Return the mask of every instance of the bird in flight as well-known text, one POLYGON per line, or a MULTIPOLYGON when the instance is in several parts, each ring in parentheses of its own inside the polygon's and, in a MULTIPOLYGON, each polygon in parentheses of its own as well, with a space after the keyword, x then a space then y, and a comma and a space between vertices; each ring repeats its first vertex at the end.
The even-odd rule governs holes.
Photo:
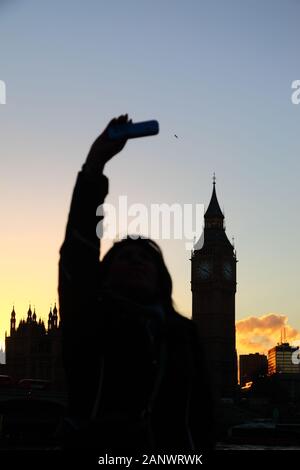
POLYGON ((175 133, 174 136, 174 137, 178 139, 178 137, 175 133))

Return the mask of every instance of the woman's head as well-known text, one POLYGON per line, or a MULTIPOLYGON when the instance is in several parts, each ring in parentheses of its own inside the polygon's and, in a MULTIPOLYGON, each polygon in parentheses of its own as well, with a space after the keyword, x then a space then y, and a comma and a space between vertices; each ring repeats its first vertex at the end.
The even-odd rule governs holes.
POLYGON ((113 291, 140 302, 161 302, 167 310, 173 310, 172 301, 172 280, 164 261, 162 253, 158 245, 152 239, 138 237, 138 238, 127 237, 115 243, 104 257, 101 263, 101 276, 103 284, 113 291))

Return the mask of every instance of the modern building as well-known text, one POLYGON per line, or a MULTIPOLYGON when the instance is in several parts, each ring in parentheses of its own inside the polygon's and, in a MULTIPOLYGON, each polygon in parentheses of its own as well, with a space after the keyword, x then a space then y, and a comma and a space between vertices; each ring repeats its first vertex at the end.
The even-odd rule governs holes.
POLYGON ((62 363, 61 346, 61 330, 58 319, 58 312, 56 306, 50 310, 48 318, 48 326, 46 329, 43 321, 37 318, 35 310, 32 312, 30 305, 29 307, 26 320, 21 320, 16 327, 16 313, 14 307, 11 313, 10 328, 10 335, 5 337, 6 364, 5 368, 7 373, 16 381, 23 379, 38 379, 49 380, 53 388, 58 389, 62 389, 64 385, 64 376, 62 363))
POLYGON ((214 176, 212 197, 204 216, 204 231, 192 254, 191 263, 192 316, 193 320, 197 323, 203 347, 203 351, 208 368, 211 373, 212 388, 216 399, 232 397, 237 386, 237 363, 235 325, 236 262, 236 254, 233 244, 228 240, 225 230, 224 215, 220 208, 216 193, 216 184, 214 176))
POLYGON ((268 374, 271 375, 277 373, 281 373, 289 374, 300 373, 300 364, 293 363, 292 357, 295 352, 299 350, 299 347, 293 346, 286 342, 277 345, 268 351, 268 374))
POLYGON ((239 382, 242 387, 248 382, 254 381, 257 377, 267 375, 268 371, 268 363, 267 356, 263 354, 256 353, 252 354, 240 355, 239 358, 239 382))

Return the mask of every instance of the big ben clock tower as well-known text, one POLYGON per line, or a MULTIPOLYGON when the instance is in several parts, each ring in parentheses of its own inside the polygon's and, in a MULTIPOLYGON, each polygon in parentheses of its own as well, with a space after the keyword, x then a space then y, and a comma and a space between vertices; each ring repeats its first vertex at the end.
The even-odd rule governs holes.
POLYGON ((234 390, 237 383, 237 366, 235 336, 235 304, 236 282, 236 257, 233 245, 229 241, 225 232, 224 217, 217 199, 214 176, 212 197, 204 216, 204 242, 202 248, 194 250, 191 261, 192 265, 191 281, 192 297, 192 318, 197 323, 208 370, 211 375, 212 387, 216 399, 233 396, 234 390))

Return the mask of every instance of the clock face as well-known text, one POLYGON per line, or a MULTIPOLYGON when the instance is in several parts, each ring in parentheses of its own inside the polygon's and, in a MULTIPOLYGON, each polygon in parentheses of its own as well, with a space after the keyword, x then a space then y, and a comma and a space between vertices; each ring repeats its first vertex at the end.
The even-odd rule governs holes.
POLYGON ((232 264, 229 262, 225 262, 223 265, 223 274, 225 279, 227 280, 231 280, 233 277, 233 271, 232 264))
POLYGON ((200 280, 206 280, 210 278, 212 271, 211 263, 208 261, 202 261, 199 265, 197 270, 197 274, 200 280))

